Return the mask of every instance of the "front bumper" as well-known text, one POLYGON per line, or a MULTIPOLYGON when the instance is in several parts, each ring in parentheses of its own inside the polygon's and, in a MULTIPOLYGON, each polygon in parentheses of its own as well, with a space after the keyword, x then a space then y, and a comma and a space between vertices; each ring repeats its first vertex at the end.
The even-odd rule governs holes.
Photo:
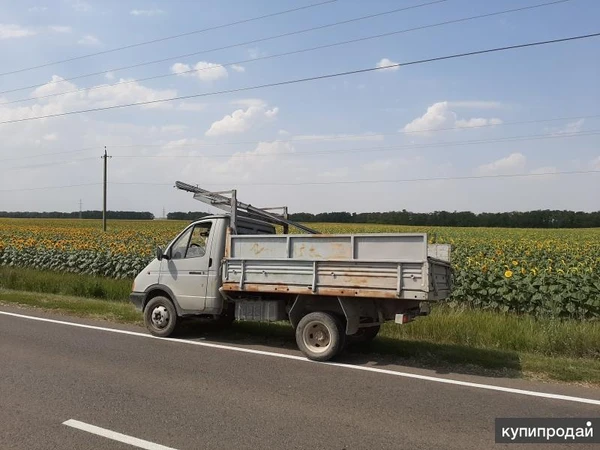
POLYGON ((142 309, 146 294, 142 292, 133 292, 131 293, 130 294, 129 299, 134 305, 137 310, 141 311, 142 309))

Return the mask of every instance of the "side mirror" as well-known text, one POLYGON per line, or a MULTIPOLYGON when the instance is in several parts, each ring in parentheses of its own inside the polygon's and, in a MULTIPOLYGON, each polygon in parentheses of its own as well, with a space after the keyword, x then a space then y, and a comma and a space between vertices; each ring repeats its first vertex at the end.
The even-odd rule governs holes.
POLYGON ((163 259, 164 255, 161 247, 159 245, 156 249, 156 256, 157 260, 161 261, 163 259))

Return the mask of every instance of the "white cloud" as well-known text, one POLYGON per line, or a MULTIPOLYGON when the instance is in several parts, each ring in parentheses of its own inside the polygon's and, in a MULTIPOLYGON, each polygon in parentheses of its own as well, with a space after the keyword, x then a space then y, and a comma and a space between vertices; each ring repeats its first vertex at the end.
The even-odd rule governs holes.
POLYGON ((108 73, 104 73, 106 74, 104 75, 106 79, 110 80, 114 80, 115 76, 113 72, 106 72, 108 73))
POLYGON ((44 134, 43 139, 46 141, 54 141, 58 140, 58 135, 59 134, 55 133, 44 134))
POLYGON ((247 50, 248 55, 251 59, 255 59, 267 56, 268 54, 267 52, 263 51, 256 47, 255 48, 251 48, 247 50))
MULTIPOLYGON (((136 82, 124 84, 105 85, 100 89, 94 89, 86 91, 79 91, 42 100, 29 106, 18 106, 12 108, 8 105, 0 105, 0 121, 5 121, 60 113, 70 110, 93 107, 101 107, 112 106, 120 104, 135 103, 165 99, 177 96, 176 90, 157 90, 146 87, 136 82)), ((32 93, 31 97, 40 97, 57 93, 77 90, 78 86, 65 80, 61 76, 54 75, 50 82, 35 89, 32 93)), ((166 109, 174 107, 171 103, 158 103, 142 106, 143 109, 154 109, 159 108, 166 109)), ((119 81, 133 81, 123 79, 119 81)))
POLYGON ((34 13, 38 13, 43 12, 48 10, 49 9, 45 6, 36 6, 28 8, 28 11, 34 13))
POLYGON ((72 28, 69 26, 49 26, 49 29, 54 32, 61 33, 70 33, 72 32, 72 28))
POLYGON ((274 163, 280 160, 279 156, 287 154, 291 154, 295 153, 295 149, 290 143, 272 142, 259 142, 255 149, 247 152, 237 152, 234 154, 223 163, 219 163, 212 169, 215 173, 228 174, 237 174, 244 179, 252 179, 252 173, 256 174, 259 169, 262 174, 267 167, 274 169, 274 163))
POLYGON ((101 44, 100 40, 96 37, 88 34, 88 35, 83 36, 78 42, 78 44, 82 45, 93 46, 97 46, 101 44))
POLYGON ((228 72, 222 65, 203 61, 200 61, 194 65, 193 70, 189 65, 181 63, 175 63, 171 68, 172 73, 187 77, 195 77, 206 82, 228 77, 228 72))
POLYGON ((566 124, 564 127, 559 129, 556 133, 559 134, 563 134, 576 133, 581 131, 582 130, 585 119, 579 119, 579 120, 566 124))
POLYGON ((288 131, 284 129, 280 129, 278 132, 279 135, 282 136, 286 136, 290 135, 289 131, 288 131))
POLYGON ((93 10, 92 6, 88 3, 84 1, 80 0, 71 0, 71 6, 75 11, 82 12, 88 12, 93 10))
POLYGON ((5 39, 18 38, 31 36, 37 34, 37 32, 33 30, 26 28, 16 24, 0 24, 0 40, 5 39))
POLYGON ((159 9, 155 9, 141 10, 135 9, 130 11, 130 14, 136 16, 154 16, 161 15, 165 13, 163 10, 159 9))
MULTIPOLYGON (((391 60, 387 58, 383 58, 378 62, 376 67, 380 68, 386 66, 398 64, 398 63, 391 60)), ((399 70, 400 66, 394 66, 396 67, 391 67, 380 70, 382 71, 395 71, 399 70)))
POLYGON ((253 126, 261 124, 274 118, 278 113, 279 109, 276 107, 269 109, 264 105, 259 106, 249 106, 246 110, 242 109, 238 109, 229 115, 224 116, 223 119, 213 122, 211 126, 205 133, 206 136, 218 136, 222 135, 242 133, 250 130, 253 126))
POLYGON ((245 72, 245 67, 240 65, 234 64, 232 65, 231 66, 232 70, 242 73, 245 72))
POLYGON ((600 156, 598 156, 598 157, 591 161, 590 166, 592 170, 600 170, 600 156))
POLYGON ((526 157, 521 153, 512 153, 508 156, 478 167, 475 172, 479 175, 502 175, 519 173, 524 170, 527 162, 526 157))
POLYGON ((422 116, 415 119, 406 125, 402 130, 406 132, 421 132, 427 130, 433 130, 445 128, 466 128, 471 127, 502 124, 502 120, 498 118, 479 118, 459 119, 456 113, 450 109, 450 104, 446 101, 442 101, 434 104, 428 107, 426 113, 422 116))
POLYGON ((502 124, 502 120, 495 118, 488 119, 482 118, 473 118, 469 119, 462 119, 456 120, 455 125, 462 128, 475 127, 480 127, 488 125, 497 125, 502 124))
MULTIPOLYGON (((171 98, 177 96, 177 91, 170 89, 158 90, 146 87, 136 82, 132 82, 134 79, 120 79, 120 83, 107 86, 104 88, 87 91, 87 99, 93 102, 97 106, 109 106, 119 104, 123 104, 144 102, 160 100, 171 98), (124 82, 128 84, 119 84, 124 82)), ((167 109, 172 108, 172 104, 168 103, 158 103, 141 106, 145 109, 157 109, 155 108, 167 109)))

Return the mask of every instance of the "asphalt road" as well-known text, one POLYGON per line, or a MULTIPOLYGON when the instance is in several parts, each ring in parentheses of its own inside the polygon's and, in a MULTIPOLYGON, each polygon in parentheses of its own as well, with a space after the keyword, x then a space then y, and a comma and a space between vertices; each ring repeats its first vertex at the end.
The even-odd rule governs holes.
MULTIPOLYGON (((135 447, 64 425, 66 420, 75 420, 175 449, 456 449, 515 448, 494 444, 494 419, 501 417, 600 417, 600 406, 402 377, 262 354, 253 354, 131 335, 32 320, 0 314, 0 449, 131 449, 135 447)), ((598 389, 451 374, 443 374, 371 361, 370 365, 396 371, 596 399, 600 399, 598 389)), ((40 313, 29 310, 1 307, 3 311, 144 333, 144 329, 40 313)), ((262 347, 266 351, 297 355, 294 351, 262 347)))

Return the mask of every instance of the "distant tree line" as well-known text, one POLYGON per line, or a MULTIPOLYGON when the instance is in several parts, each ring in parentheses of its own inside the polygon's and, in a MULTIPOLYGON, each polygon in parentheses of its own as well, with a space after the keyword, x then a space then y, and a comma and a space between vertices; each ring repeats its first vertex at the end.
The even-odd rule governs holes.
MULTIPOLYGON (((476 213, 465 211, 456 212, 438 211, 427 213, 416 213, 403 210, 399 211, 363 213, 337 212, 330 212, 314 214, 310 213, 298 213, 290 215, 290 219, 299 222, 352 223, 362 223, 428 226, 485 227, 530 228, 585 228, 600 227, 600 211, 587 213, 578 211, 542 210, 524 212, 476 213)), ((57 218, 74 219, 79 218, 80 212, 12 212, 0 211, 0 218, 57 218)), ((107 211, 107 219, 140 220, 152 220, 156 217, 150 212, 124 211, 107 211)), ((167 214, 167 219, 193 221, 211 214, 207 212, 172 212, 167 214)), ((102 211, 93 210, 81 212, 82 219, 102 219, 102 211)))
POLYGON ((313 214, 309 213, 300 213, 289 215, 292 220, 300 222, 356 223, 369 223, 403 225, 434 226, 479 227, 537 228, 583 228, 600 227, 600 211, 587 213, 583 212, 552 210, 542 210, 523 212, 484 213, 439 211, 428 213, 415 213, 403 210, 401 211, 362 213, 333 212, 313 214))
MULTIPOLYGON (((55 211, 51 212, 32 212, 28 211, 22 212, 12 212, 0 211, 0 217, 5 218, 53 218, 76 219, 80 217, 80 212, 59 212, 55 211)), ((107 219, 116 220, 114 219, 133 220, 154 220, 154 215, 150 212, 124 211, 112 211, 108 210, 106 215, 107 219)), ((81 218, 86 219, 102 219, 102 211, 90 210, 81 212, 81 218)))
POLYGON ((210 213, 204 212, 194 212, 188 211, 190 212, 172 212, 167 214, 167 219, 172 220, 186 220, 191 221, 199 219, 210 215, 210 213))

